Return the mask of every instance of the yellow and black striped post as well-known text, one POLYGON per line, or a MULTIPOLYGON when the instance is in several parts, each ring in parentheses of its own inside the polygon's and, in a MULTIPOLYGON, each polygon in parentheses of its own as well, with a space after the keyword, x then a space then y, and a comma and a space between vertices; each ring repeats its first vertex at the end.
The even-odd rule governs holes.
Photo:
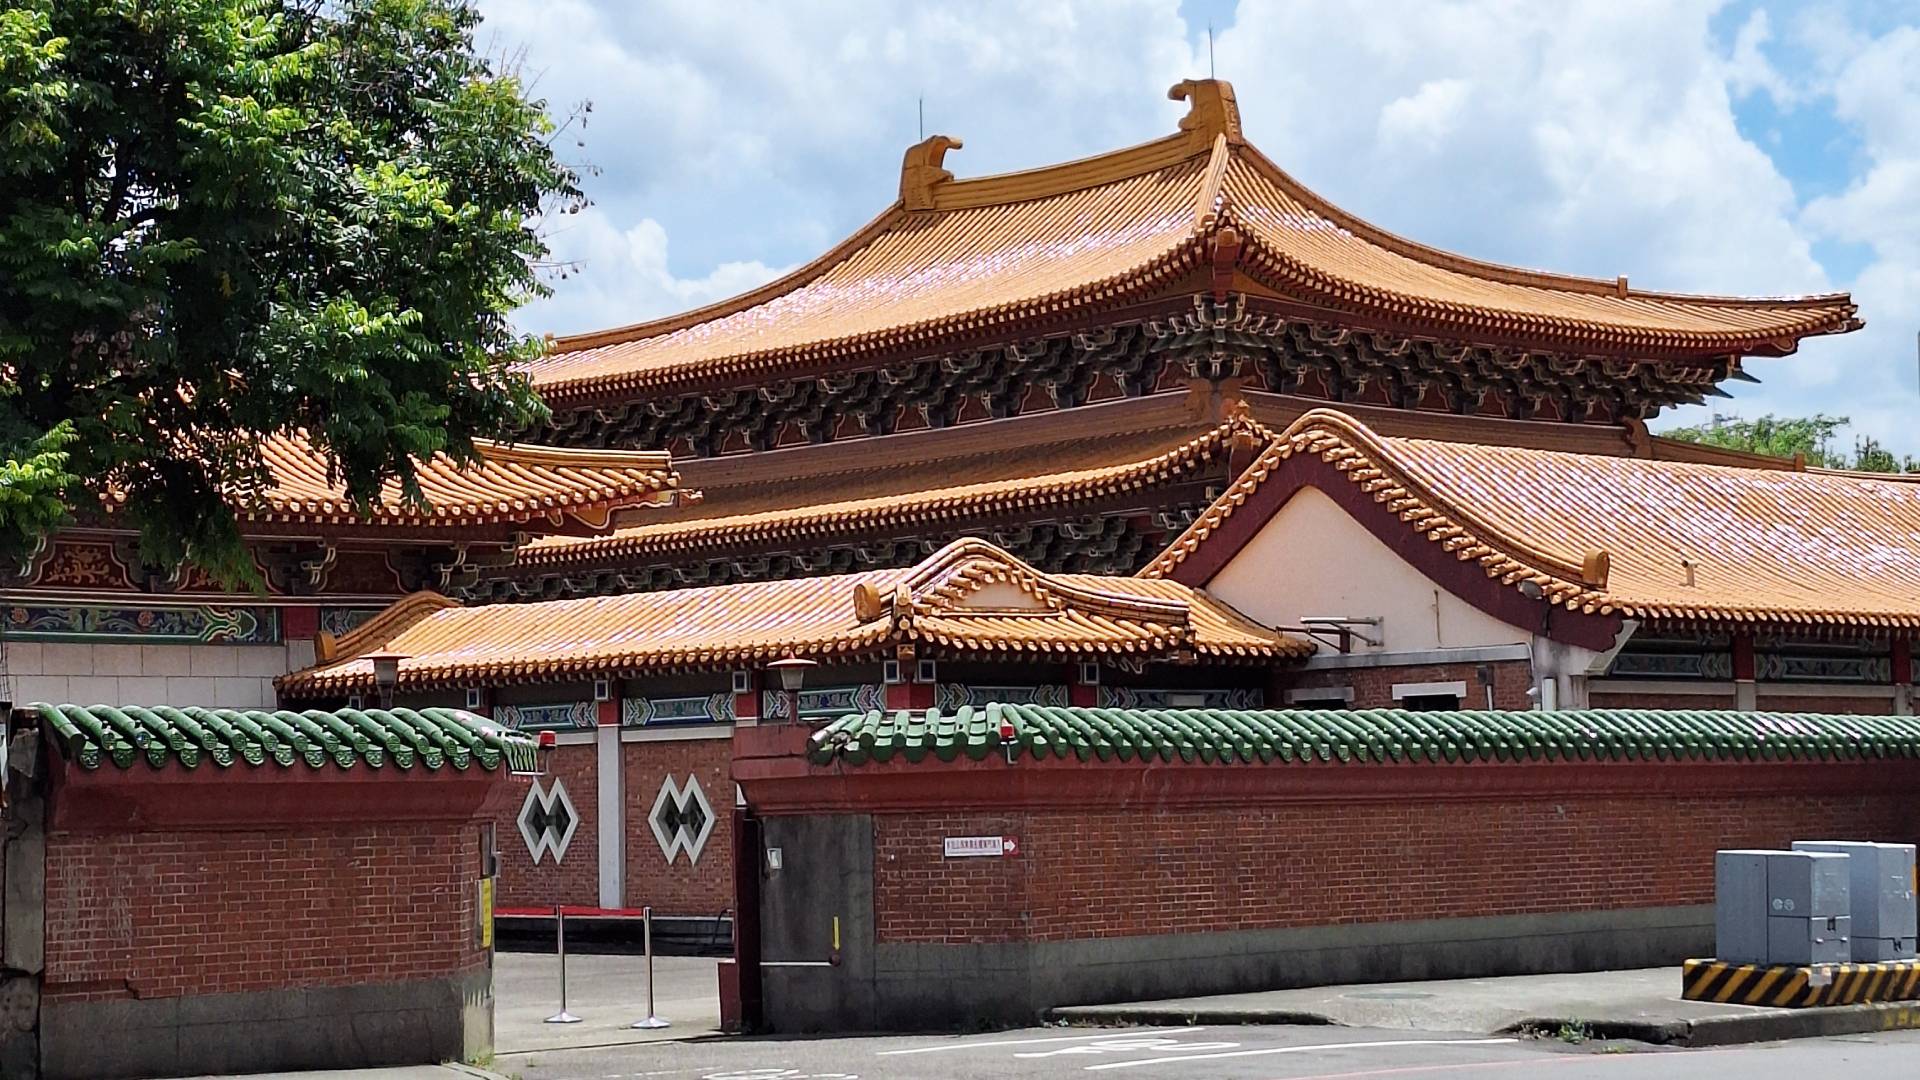
POLYGON ((1741 965, 1711 960, 1687 960, 1683 967, 1683 998, 1690 1000, 1790 1008, 1920 999, 1920 961, 1802 966, 1741 965))

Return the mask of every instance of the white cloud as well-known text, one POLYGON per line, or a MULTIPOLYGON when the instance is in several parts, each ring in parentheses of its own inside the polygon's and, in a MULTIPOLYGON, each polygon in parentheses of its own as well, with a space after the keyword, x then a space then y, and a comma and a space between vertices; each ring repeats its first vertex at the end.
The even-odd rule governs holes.
POLYGON ((1473 89, 1469 82, 1457 78, 1447 78, 1424 83, 1410 95, 1394 100, 1381 109, 1378 127, 1380 139, 1388 151, 1409 146, 1427 153, 1433 152, 1455 135, 1473 89))
POLYGON ((552 325, 601 328, 666 316, 748 291, 787 271, 755 261, 724 261, 698 277, 677 277, 669 268, 668 236, 662 224, 649 217, 624 230, 617 227, 600 207, 591 207, 564 220, 567 224, 548 237, 557 261, 565 265, 552 283, 556 295, 524 307, 519 314, 520 325, 530 328, 552 325))
POLYGON ((1793 104, 1801 97, 1800 93, 1764 52, 1764 48, 1773 37, 1769 15, 1765 9, 1754 9, 1737 32, 1727 70, 1727 86, 1737 97, 1763 91, 1781 105, 1793 104))
MULTIPOLYGON (((895 198, 901 153, 917 139, 917 102, 924 97, 927 131, 961 136, 967 147, 947 160, 962 175, 1031 167, 1139 141, 1170 131, 1182 108, 1164 98, 1166 87, 1191 72, 1193 58, 1172 0, 1089 2, 1009 0, 949 7, 866 0, 825 9, 775 0, 724 4, 686 0, 630 5, 617 0, 481 0, 487 28, 505 47, 522 48, 536 91, 560 108, 587 98, 595 103, 583 154, 603 171, 587 186, 612 229, 627 230, 650 217, 675 238, 668 270, 679 278, 704 281, 727 259, 778 265, 804 262, 850 233, 895 198)), ((557 300, 522 314, 528 328, 566 332, 633 321, 616 289, 557 300)), ((600 257, 575 245, 576 258, 600 257)), ((589 261, 582 282, 599 272, 589 261)))

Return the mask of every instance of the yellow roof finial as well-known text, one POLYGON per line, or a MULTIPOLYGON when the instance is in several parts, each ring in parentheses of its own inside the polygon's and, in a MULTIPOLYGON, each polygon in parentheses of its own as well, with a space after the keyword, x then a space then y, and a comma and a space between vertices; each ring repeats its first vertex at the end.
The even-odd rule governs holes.
POLYGON ((900 184, 900 198, 905 210, 929 210, 934 208, 934 188, 939 184, 953 179, 953 174, 941 166, 947 150, 962 148, 961 140, 944 135, 934 135, 908 148, 904 156, 900 184))
POLYGON ((1243 143, 1239 113, 1232 84, 1220 79, 1188 79, 1174 85, 1168 92, 1169 100, 1190 100, 1190 111, 1179 123, 1180 131, 1187 132, 1196 146, 1210 147, 1216 137, 1224 134, 1230 144, 1243 143))

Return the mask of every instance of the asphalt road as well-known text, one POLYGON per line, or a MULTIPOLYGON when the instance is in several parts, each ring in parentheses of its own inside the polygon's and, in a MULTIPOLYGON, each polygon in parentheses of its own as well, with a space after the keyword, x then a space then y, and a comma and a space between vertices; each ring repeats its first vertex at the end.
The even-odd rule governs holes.
POLYGON ((1555 1080, 1801 1080, 1817 1076, 1920 1076, 1920 1032, 1902 1032, 1710 1050, 1657 1049, 1636 1044, 1584 1044, 1343 1027, 1212 1027, 1204 1028, 1044 1028, 976 1035, 798 1039, 726 1039, 502 1054, 493 1068, 526 1080, 978 1080, 1003 1077, 1276 1080, 1454 1080, 1549 1077, 1555 1080))

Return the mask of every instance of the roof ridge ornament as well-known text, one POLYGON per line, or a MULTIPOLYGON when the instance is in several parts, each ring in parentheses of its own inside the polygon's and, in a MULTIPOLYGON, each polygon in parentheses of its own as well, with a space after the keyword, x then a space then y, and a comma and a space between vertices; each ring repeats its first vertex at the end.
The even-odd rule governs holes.
POLYGON ((1210 149, 1216 138, 1224 135, 1230 145, 1244 144, 1240 117, 1233 87, 1229 81, 1216 79, 1187 79, 1173 85, 1167 93, 1170 100, 1186 100, 1190 102, 1189 113, 1179 122, 1179 130, 1188 134, 1196 152, 1210 149))
POLYGON ((937 134, 909 147, 904 154, 900 183, 900 199, 906 211, 934 210, 934 190, 938 185, 954 179, 953 173, 943 167, 944 156, 950 150, 963 148, 961 139, 937 134))

